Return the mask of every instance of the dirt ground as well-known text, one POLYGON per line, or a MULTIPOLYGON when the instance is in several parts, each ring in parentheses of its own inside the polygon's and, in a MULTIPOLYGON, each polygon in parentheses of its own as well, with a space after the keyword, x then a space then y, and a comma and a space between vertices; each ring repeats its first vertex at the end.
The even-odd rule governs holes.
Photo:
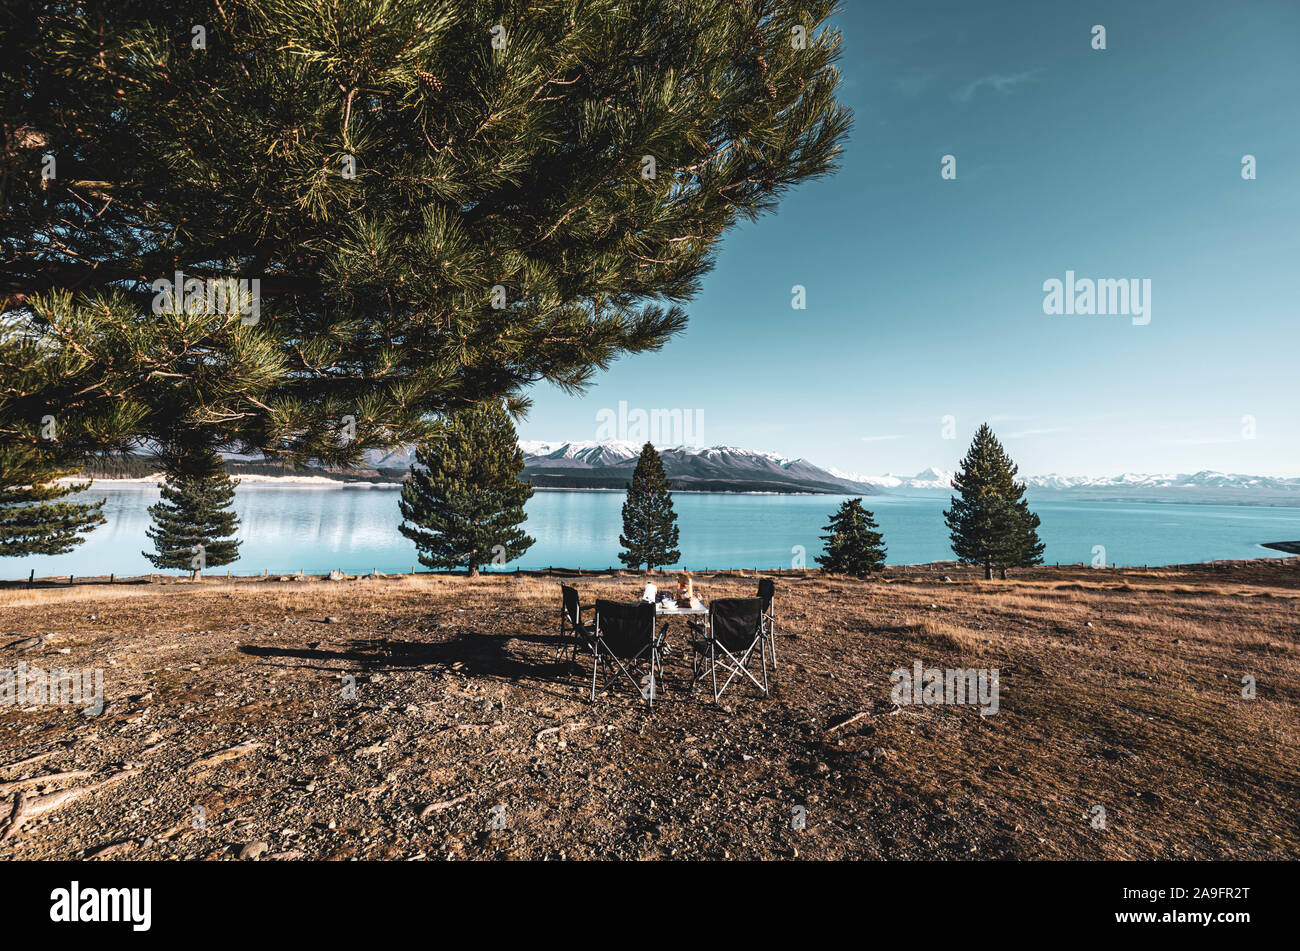
MULTIPOLYGON (((557 581, 533 576, 268 580, 0 588, 0 669, 102 668, 107 704, 97 717, 65 704, 0 705, 0 857, 130 859, 824 859, 1299 858, 1300 854, 1300 558, 1147 570, 1040 568, 994 583, 952 564, 895 570, 869 583, 809 574, 778 577, 778 662, 769 699, 748 685, 732 686, 717 707, 704 689, 690 693, 684 622, 671 621, 664 681, 652 715, 626 681, 589 703, 591 667, 553 658, 560 597, 557 581), (891 673, 921 666, 999 671, 999 709, 987 717, 971 704, 894 704, 891 673)), ((582 599, 636 597, 643 580, 632 576, 577 578, 582 599)), ((755 580, 732 575, 696 579, 704 598, 753 595, 755 580)))

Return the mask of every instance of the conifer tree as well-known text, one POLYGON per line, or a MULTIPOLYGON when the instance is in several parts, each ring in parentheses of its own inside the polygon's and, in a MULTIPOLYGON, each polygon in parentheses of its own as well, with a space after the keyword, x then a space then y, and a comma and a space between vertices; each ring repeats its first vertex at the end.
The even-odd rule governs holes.
POLYGON ((296 0, 187 0, 54 4, 17 1, 0 11, 0 312, 50 311, 33 324, 51 345, 86 355, 107 389, 130 387, 150 413, 136 420, 139 436, 166 443, 184 437, 195 415, 222 429, 226 446, 346 464, 368 449, 418 441, 430 419, 455 407, 520 394, 540 379, 575 390, 623 354, 657 350, 678 331, 727 230, 772 209, 788 189, 834 170, 851 118, 837 101, 839 32, 826 26, 836 0, 501 0, 358 0, 344 4, 296 0), (159 315, 155 281, 258 280, 259 314, 159 315), (182 403, 161 395, 168 385, 194 394, 182 403), (142 375, 119 363, 148 363, 142 375))
POLYGON ((142 552, 157 569, 190 569, 192 579, 199 579, 203 569, 228 564, 238 559, 239 542, 234 539, 239 522, 232 508, 237 481, 230 477, 219 454, 208 448, 186 448, 168 452, 160 502, 148 508, 153 523, 146 535, 154 542, 155 553, 142 552))
POLYGON ((881 572, 885 566, 886 548, 872 512, 863 508, 861 497, 844 501, 825 528, 828 534, 821 536, 825 543, 825 553, 815 559, 824 572, 845 574, 862 578, 873 572, 881 572))
POLYGON ((57 480, 79 473, 86 455, 94 447, 119 446, 137 418, 133 410, 93 385, 85 371, 88 363, 83 353, 45 345, 29 320, 17 315, 0 315, 0 555, 63 554, 84 541, 80 536, 103 523, 102 502, 71 501, 68 497, 89 487, 90 482, 61 483, 57 480))
POLYGON ((81 535, 106 522, 101 512, 105 500, 90 502, 66 501, 67 497, 89 488, 90 482, 61 483, 56 481, 76 474, 76 468, 63 468, 15 446, 0 447, 0 557, 26 555, 49 555, 67 553, 85 541, 81 535))
POLYGON ((647 442, 643 447, 633 474, 632 480, 627 486, 627 497, 622 509, 623 531, 619 539, 622 550, 617 557, 628 567, 635 570, 644 564, 651 572, 657 567, 675 564, 682 556, 676 547, 679 542, 679 533, 668 481, 660 455, 652 444, 647 442))
POLYGON ((944 513, 953 549, 959 560, 984 566, 986 579, 991 579, 993 567, 998 567, 1005 578, 1005 569, 1041 563, 1043 548, 1036 531, 1041 521, 1029 509, 1024 495, 1026 486, 1015 478, 1018 470, 986 422, 978 429, 953 481, 959 496, 951 498, 951 508, 944 513))
POLYGON ((398 529, 416 544, 420 563, 431 568, 466 567, 471 578, 478 575, 481 564, 502 565, 523 555, 535 541, 519 527, 525 520, 524 504, 534 494, 532 485, 520 479, 525 464, 514 426, 503 404, 493 399, 453 413, 439 422, 427 440, 418 446, 409 478, 402 488, 399 507, 404 520, 398 529))
POLYGON ((1039 516, 1029 510, 1027 500, 1022 498, 1015 505, 1016 524, 1012 554, 1012 558, 1000 566, 1002 579, 1006 578, 1007 567, 1027 567, 1043 563, 1045 544, 1040 540, 1037 531, 1041 524, 1039 516))

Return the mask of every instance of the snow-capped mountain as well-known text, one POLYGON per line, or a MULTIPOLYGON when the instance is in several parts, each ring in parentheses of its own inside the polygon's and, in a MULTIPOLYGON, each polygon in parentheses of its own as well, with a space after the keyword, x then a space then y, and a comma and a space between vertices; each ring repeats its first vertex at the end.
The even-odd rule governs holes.
POLYGON ((953 473, 933 467, 929 467, 913 476, 890 474, 878 476, 869 476, 842 472, 836 469, 828 470, 834 475, 851 481, 888 489, 947 490, 951 488, 953 473))
POLYGON ((1046 475, 1025 477, 1024 481, 1029 485, 1035 487, 1061 490, 1090 487, 1145 487, 1174 485, 1194 477, 1176 474, 1149 474, 1127 473, 1110 477, 1063 476, 1052 473, 1046 475))
POLYGON ((638 457, 641 450, 640 444, 624 440, 610 441, 553 442, 530 440, 520 440, 519 445, 526 458, 545 458, 551 466, 591 466, 596 467, 617 464, 638 457))
MULTIPOLYGON (((701 491, 797 492, 839 494, 871 494, 878 490, 873 486, 834 474, 801 459, 790 459, 777 454, 734 447, 721 446, 704 448, 682 447, 660 450, 666 472, 675 489, 701 491)), ((540 487, 573 488, 623 488, 630 479, 642 446, 620 441, 578 442, 520 441, 525 457, 525 477, 540 487)))
MULTIPOLYGON (((776 453, 724 446, 703 448, 679 447, 660 451, 668 476, 678 490, 794 492, 871 495, 942 495, 950 493, 954 472, 931 466, 913 475, 890 473, 874 476, 820 467, 801 459, 791 459, 776 453)), ((1300 505, 1300 478, 1269 477, 1205 470, 1194 473, 1123 473, 1111 476, 1066 476, 1053 473, 1022 477, 1034 496, 1102 500, 1217 502, 1244 504, 1300 505)), ((548 441, 524 440, 519 443, 525 457, 525 476, 538 486, 622 489, 630 478, 642 445, 629 441, 548 441)), ((368 453, 367 464, 389 472, 407 468, 412 460, 410 450, 368 453)))
POLYGON ((1150 474, 1126 473, 1111 477, 1074 477, 1051 474, 1028 477, 1024 480, 1029 486, 1052 489, 1062 489, 1130 487, 1149 487, 1168 488, 1173 487, 1262 488, 1288 490, 1300 490, 1300 479, 1292 479, 1224 473, 1205 470, 1194 474, 1150 474))
MULTIPOLYGON (((1272 504, 1300 499, 1300 478, 1282 478, 1225 473, 1206 470, 1192 474, 1163 473, 1159 474, 1125 473, 1113 476, 1064 476, 1052 473, 1044 475, 1021 477, 1031 491, 1038 494, 1059 492, 1076 498, 1214 502, 1227 501, 1272 504)), ((941 494, 951 490, 953 473, 932 466, 912 476, 892 474, 872 476, 829 469, 835 476, 898 494, 941 494)))
POLYGON ((1224 473, 1210 470, 1205 470, 1192 474, 1149 474, 1127 473, 1112 477, 1065 477, 1052 474, 1026 478, 1026 482, 1033 487, 1056 489, 1115 488, 1170 488, 1261 489, 1300 492, 1300 478, 1283 478, 1224 473))
POLYGON ((413 448, 407 447, 402 447, 390 451, 370 450, 365 453, 365 461, 367 465, 379 469, 408 469, 412 463, 414 452, 413 448))

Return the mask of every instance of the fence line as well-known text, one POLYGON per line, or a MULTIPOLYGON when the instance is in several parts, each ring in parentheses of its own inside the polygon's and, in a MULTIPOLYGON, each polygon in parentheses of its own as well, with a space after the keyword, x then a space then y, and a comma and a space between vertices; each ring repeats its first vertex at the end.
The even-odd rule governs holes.
MULTIPOLYGON (((781 575, 807 575, 813 569, 771 568, 725 568, 636 570, 613 566, 594 568, 549 566, 545 568, 493 570, 485 567, 480 570, 480 577, 547 577, 564 578, 587 577, 666 577, 686 572, 699 576, 719 577, 724 576, 754 577, 761 573, 781 575)), ((307 572, 304 568, 277 570, 266 568, 259 571, 238 572, 231 569, 200 572, 200 582, 261 579, 271 581, 299 579, 306 580, 353 580, 370 577, 387 578, 418 576, 467 577, 465 569, 433 569, 412 567, 407 571, 380 571, 376 568, 337 568, 326 571, 307 572)), ((18 580, 0 581, 0 587, 23 585, 34 587, 160 583, 189 580, 189 573, 185 571, 176 573, 156 572, 118 578, 115 572, 107 575, 59 576, 47 576, 37 579, 33 568, 26 582, 18 580)))
MULTIPOLYGON (((565 578, 588 577, 666 577, 685 572, 704 577, 806 576, 817 571, 811 568, 755 567, 750 568, 656 569, 652 571, 611 566, 604 568, 574 568, 550 566, 546 568, 493 570, 484 566, 479 577, 544 577, 565 578)), ((389 578, 414 576, 467 577, 465 569, 438 569, 418 568, 414 565, 407 571, 380 571, 376 568, 338 568, 307 573, 305 568, 238 572, 228 569, 222 574, 219 569, 201 573, 200 582, 261 579, 268 581, 293 580, 354 580, 364 578, 389 578)), ((27 580, 0 580, 0 588, 19 586, 36 587, 162 583, 189 580, 188 572, 173 574, 155 572, 119 578, 115 574, 86 576, 47 576, 37 579, 33 568, 27 580)), ((893 568, 925 569, 937 573, 958 570, 962 567, 953 562, 937 562, 929 564, 886 566, 886 570, 893 568)), ((1300 558, 1247 559, 1254 562, 1300 566, 1300 558)), ((1055 564, 1056 568, 1088 568, 1106 570, 1085 562, 1068 565, 1055 564)), ((1134 564, 1128 570, 1138 570, 1134 564)))

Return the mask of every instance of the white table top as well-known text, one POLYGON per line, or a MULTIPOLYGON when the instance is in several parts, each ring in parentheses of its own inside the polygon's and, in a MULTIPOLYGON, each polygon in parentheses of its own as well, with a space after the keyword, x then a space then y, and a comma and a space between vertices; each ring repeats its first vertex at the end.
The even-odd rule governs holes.
POLYGON ((704 615, 708 613, 708 608, 700 599, 694 598, 690 608, 679 608, 676 601, 671 602, 671 607, 662 602, 656 603, 656 616, 675 616, 704 615))

